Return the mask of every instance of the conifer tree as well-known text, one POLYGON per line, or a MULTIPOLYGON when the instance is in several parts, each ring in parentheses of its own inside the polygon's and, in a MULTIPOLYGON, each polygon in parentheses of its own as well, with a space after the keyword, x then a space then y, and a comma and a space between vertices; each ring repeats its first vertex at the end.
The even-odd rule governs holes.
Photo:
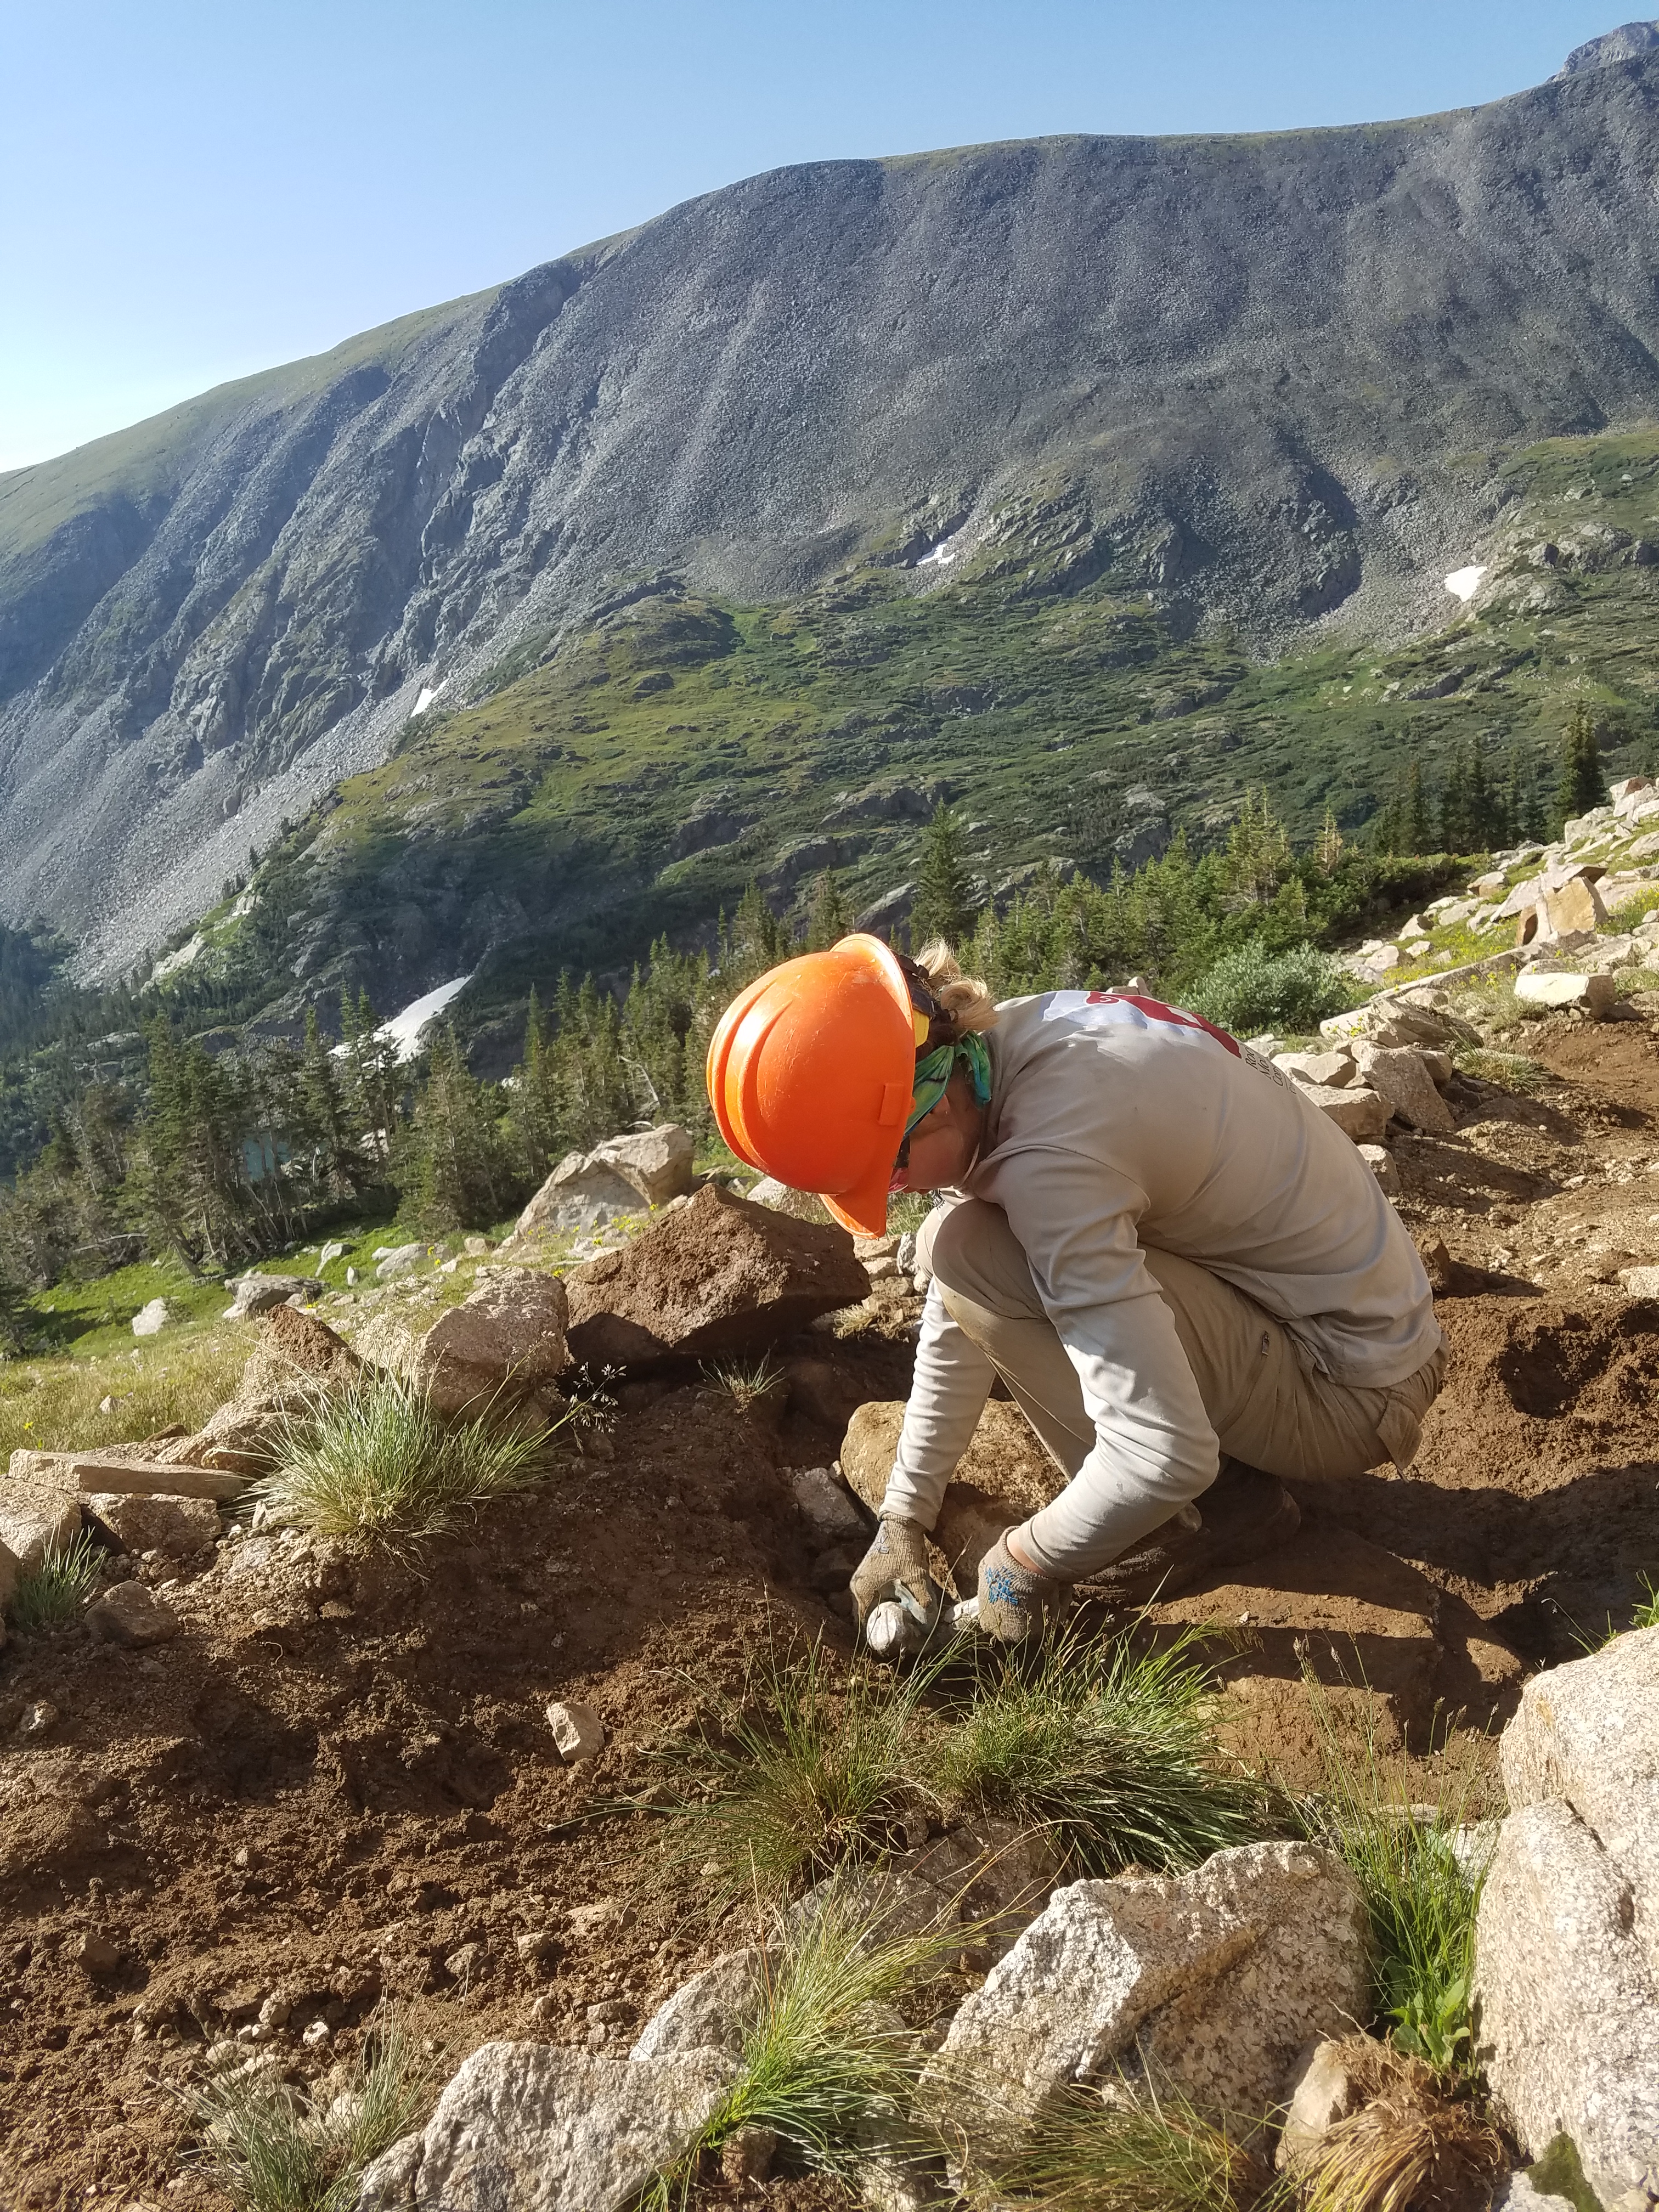
POLYGON ((1285 826, 1272 812, 1264 787, 1247 790, 1239 816, 1229 834, 1223 865, 1224 879, 1235 903, 1246 906, 1265 904, 1273 898, 1291 863, 1290 840, 1285 826))
POLYGON ((1431 849, 1431 830, 1430 801, 1419 757, 1413 752, 1407 767, 1402 807, 1402 846, 1407 854, 1423 855, 1431 849))
POLYGON ((511 1188, 498 1125, 484 1089, 467 1070, 452 1023, 447 1024, 431 1048, 428 1079, 417 1102, 409 1144, 413 1166, 418 1218, 428 1232, 483 1228, 501 1218, 511 1188))
POLYGON ((1470 744, 1465 776, 1466 802, 1466 832, 1469 840, 1468 850, 1491 851, 1503 842, 1503 829, 1498 803, 1487 776, 1484 750, 1478 735, 1470 744))
POLYGON ((826 950, 852 929, 852 916, 832 872, 825 869, 814 878, 806 919, 805 947, 809 951, 826 950))
POLYGON ((1328 878, 1334 874, 1340 862, 1345 848, 1343 837, 1331 805, 1328 802, 1319 837, 1315 848, 1315 859, 1321 873, 1328 878))
POLYGON ((915 892, 909 926, 912 946, 918 950, 936 938, 955 947, 965 939, 972 925, 971 883, 963 853, 962 825, 955 811, 941 801, 923 833, 915 892))
POLYGON ((1449 854, 1470 850, 1467 754, 1463 746, 1454 747, 1439 804, 1439 849, 1449 854))
POLYGON ((23 1293, 6 1273, 0 1273, 0 1361, 19 1356, 26 1349, 28 1320, 27 1311, 23 1293))
POLYGON ((321 1036, 315 1008, 307 1011, 300 1076, 300 1134, 313 1151, 314 1180, 331 1199, 349 1197, 362 1180, 362 1161, 351 1129, 332 1055, 321 1036))
POLYGON ((1566 820, 1580 816, 1606 802, 1607 788, 1594 720, 1585 701, 1576 700, 1563 734, 1554 808, 1556 835, 1566 820))

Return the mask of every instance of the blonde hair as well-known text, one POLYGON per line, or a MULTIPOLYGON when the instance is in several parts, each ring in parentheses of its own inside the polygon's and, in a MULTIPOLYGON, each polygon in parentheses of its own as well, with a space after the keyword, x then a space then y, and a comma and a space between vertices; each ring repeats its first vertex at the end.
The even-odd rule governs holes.
POLYGON ((990 992, 983 981, 963 975, 958 960, 950 946, 939 939, 928 943, 914 957, 926 974, 937 1000, 951 1022, 957 1037, 969 1032, 986 1032, 994 1027, 999 1015, 990 992))

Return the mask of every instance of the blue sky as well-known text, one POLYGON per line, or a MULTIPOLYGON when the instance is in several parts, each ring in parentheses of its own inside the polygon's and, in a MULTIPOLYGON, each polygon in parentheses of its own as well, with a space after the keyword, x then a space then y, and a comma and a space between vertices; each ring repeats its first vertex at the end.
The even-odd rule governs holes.
POLYGON ((1389 5, 1081 0, 606 0, 606 5, 469 0, 0 0, 0 469, 20 466, 133 421, 223 380, 319 349, 398 314, 480 288, 708 189, 776 165, 1058 132, 1243 131, 1377 119, 1477 103, 1542 81, 1577 43, 1625 18, 1595 0, 1391 0, 1389 5))

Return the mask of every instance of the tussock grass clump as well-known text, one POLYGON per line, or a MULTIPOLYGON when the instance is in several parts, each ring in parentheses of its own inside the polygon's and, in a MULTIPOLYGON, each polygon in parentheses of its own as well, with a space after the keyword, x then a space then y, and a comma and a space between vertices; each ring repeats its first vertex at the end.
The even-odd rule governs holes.
POLYGON ((1107 2101, 1097 2092, 1077 2090, 1054 2104, 1042 2118, 1029 2148, 969 2193, 970 2204, 987 2206, 1047 2208, 1047 2212, 1259 2212, 1292 2203, 1291 2191, 1224 2128, 1211 2123, 1176 2094, 1158 2096, 1146 2088, 1107 2101))
POLYGON ((285 1419, 276 1445, 279 1463, 249 1493, 250 1503, 264 1504, 272 1520, 327 1536, 368 1535, 398 1543, 416 1543, 441 1533, 469 1509, 537 1484, 547 1472, 546 1440, 518 1425, 499 1406, 489 1406, 477 1418, 446 1418, 436 1412, 424 1389, 398 1376, 367 1370, 343 1391, 318 1395, 307 1409, 285 1419))
POLYGON ((1645 1576, 1641 1578, 1641 1584, 1645 1595, 1633 1609, 1632 1627, 1639 1630, 1659 1626, 1659 1583, 1651 1577, 1645 1576))
POLYGON ((727 1394, 742 1413, 764 1407, 781 1407, 787 1385, 787 1376, 769 1354, 757 1362, 744 1363, 731 1360, 704 1364, 702 1371, 705 1384, 709 1389, 727 1394))
POLYGON ((363 2172, 382 2151, 420 2124, 432 2103, 439 2071, 435 2061, 421 2052, 403 2017, 390 2010, 371 2028, 350 2085, 322 2104, 261 2072, 222 2078, 209 2084, 196 2104, 197 2167, 228 2200, 234 2212, 351 2212, 363 2172))
POLYGON ((1374 1728, 1365 1729, 1358 1752, 1340 1740, 1328 1700, 1310 1675, 1307 1688, 1320 1740, 1324 1787, 1306 1814, 1310 1834, 1340 1853, 1358 1881, 1370 1920, 1373 1944, 1375 2013, 1399 2051, 1449 2076, 1472 2073, 1474 2067, 1468 2008, 1474 1964, 1475 1923, 1486 1867, 1479 1852, 1458 1847, 1470 1785, 1467 1777, 1452 1779, 1441 1802, 1432 1808, 1412 1802, 1403 1773, 1389 1774, 1377 1750, 1374 1728))
POLYGON ((665 1756, 689 1771, 702 1794, 685 1797, 670 1814, 675 1848, 683 1861, 702 1863, 721 1908, 744 1894, 775 1901, 836 1869, 903 1840, 907 1815, 914 1818, 921 1795, 910 1775, 926 1674, 898 1677, 865 1665, 841 1678, 821 1643, 788 1655, 774 1646, 750 1662, 739 1695, 703 1692, 708 1716, 700 1733, 671 1747, 665 1756))
POLYGON ((702 2160, 744 2129, 766 2130, 777 2137, 792 2165, 849 2178, 856 2166, 876 2158, 905 2166, 937 2151, 912 2114, 927 2052, 895 2002, 936 1973, 964 1939, 960 1927, 904 1936, 891 1936, 853 1889, 836 1887, 785 1921, 775 1943, 763 1949, 762 1989, 753 2019, 747 2026, 738 2074, 679 2166, 661 2181, 648 2204, 658 2209, 687 2203, 702 2160))
POLYGON ((89 1534, 82 1531, 62 1548, 48 1547, 40 1566, 20 1576, 6 1614, 13 1630, 27 1636, 62 1626, 77 1616, 98 1587, 101 1573, 101 1554, 89 1534))
POLYGON ((1524 1054, 1480 1048, 1459 1047, 1454 1052, 1454 1062, 1460 1071, 1513 1093, 1532 1095, 1541 1090, 1547 1079, 1547 1072, 1537 1061, 1524 1054))
POLYGON ((1297 2171, 1302 2212, 1455 2212, 1484 2201, 1506 2160, 1498 2130, 1474 2104, 1449 2092, 1427 2064, 1387 2047, 1358 2040, 1346 2047, 1352 2078, 1367 2101, 1332 2128, 1297 2171))
POLYGON ((1035 1662, 976 1651, 977 1681, 968 1712, 931 1746, 924 1771, 942 1797, 967 1809, 1048 1830, 1069 1865, 1080 1874, 1105 1876, 1133 1863, 1160 1869, 1191 1869, 1218 1849, 1256 1840, 1263 1830, 1256 1787, 1221 1771, 1209 1731, 1212 1699, 1209 1672, 1193 1656, 1202 1633, 1193 1630, 1160 1649, 1137 1649, 1127 1638, 1093 1644, 1070 1632, 1046 1647, 1035 1662))

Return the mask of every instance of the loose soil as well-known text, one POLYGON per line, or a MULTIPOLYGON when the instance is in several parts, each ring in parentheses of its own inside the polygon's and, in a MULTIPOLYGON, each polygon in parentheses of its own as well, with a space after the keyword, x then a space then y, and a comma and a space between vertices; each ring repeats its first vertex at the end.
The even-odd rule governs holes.
MULTIPOLYGON (((0 2209, 220 2204, 187 2161, 190 2100, 213 2042, 246 2035, 273 1991, 292 2000, 289 2024, 270 2044, 297 2079, 317 2080, 348 2057, 383 1996, 404 1999, 441 2052, 458 2057, 491 2036, 532 2036, 623 2053, 654 2005, 729 1940, 699 1907, 694 1877, 665 1871, 662 1751, 712 1682, 737 1685, 747 1650, 815 1634, 848 1651, 851 1633, 787 1484, 791 1468, 827 1463, 856 1404, 905 1395, 915 1304, 884 1284, 852 1335, 816 1328, 785 1347, 794 1384, 783 1417, 684 1378, 626 1384, 606 1456, 566 1460, 542 1492, 495 1509, 414 1563, 244 1534, 166 1593, 184 1624, 176 1640, 141 1656, 94 1644, 81 1627, 12 1644, 0 1660, 0 1895, 8 1973, 0 1996, 0 2209), (611 1741, 591 1765, 562 1766, 543 1712, 550 1698, 592 1703, 611 1741), (24 1705, 46 1698, 59 1717, 40 1736, 15 1734, 24 1705), (118 1962, 97 1972, 77 1954, 86 1936, 108 1938, 118 1962), (300 2031, 320 2019, 331 2047, 305 2049, 300 2031), (549 1939, 521 1959, 516 1936, 549 1939)), ((1318 1748, 1300 1669, 1310 1662, 1341 1698, 1371 1686, 1391 1743, 1425 1759, 1455 1712, 1476 1732, 1510 1710, 1522 1677, 1628 1620, 1643 1573, 1659 1573, 1659 1304, 1624 1297, 1616 1269, 1659 1261, 1659 1006, 1643 1000, 1632 1018, 1593 1027, 1560 1019, 1527 1033, 1545 1079, 1530 1096, 1457 1077, 1453 1137, 1400 1139, 1403 1215, 1426 1244, 1442 1241, 1451 1371, 1412 1474, 1303 1487, 1304 1528, 1282 1553, 1186 1595, 1164 1616, 1224 1624, 1229 1741, 1240 1755, 1310 1779, 1318 1748)), ((799 2179, 733 2187, 710 2178, 702 2203, 830 2212, 845 2195, 799 2179)))

